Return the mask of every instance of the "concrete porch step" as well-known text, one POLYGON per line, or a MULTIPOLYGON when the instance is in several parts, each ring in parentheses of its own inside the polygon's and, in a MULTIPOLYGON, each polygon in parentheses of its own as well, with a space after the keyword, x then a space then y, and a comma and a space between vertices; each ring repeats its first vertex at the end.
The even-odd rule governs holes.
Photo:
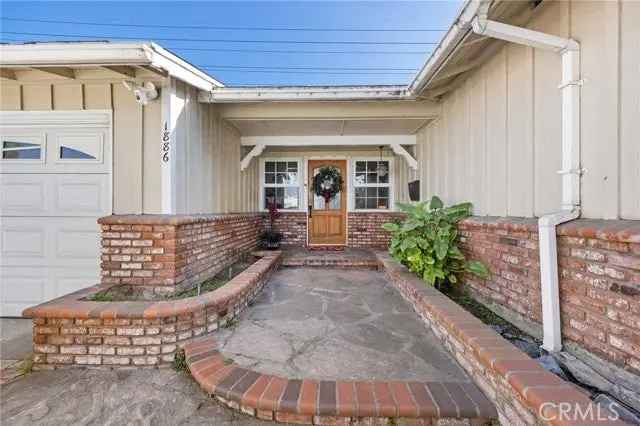
POLYGON ((239 366, 218 352, 214 337, 206 337, 192 342, 185 346, 186 361, 192 376, 206 392, 228 406, 249 415, 263 419, 286 423, 307 424, 385 424, 389 418, 402 419, 409 424, 430 425, 434 424, 461 425, 483 425, 498 417, 496 408, 472 383, 434 382, 314 380, 310 379, 291 379, 259 373, 239 366))

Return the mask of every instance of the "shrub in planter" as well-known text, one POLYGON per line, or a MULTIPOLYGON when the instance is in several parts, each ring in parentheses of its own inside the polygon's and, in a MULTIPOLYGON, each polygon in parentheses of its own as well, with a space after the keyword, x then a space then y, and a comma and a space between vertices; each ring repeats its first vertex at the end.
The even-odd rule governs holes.
POLYGON ((489 273, 485 265, 477 261, 467 261, 464 255, 458 247, 459 239, 456 223, 471 215, 472 203, 464 203, 446 207, 438 197, 434 196, 430 201, 414 204, 398 204, 401 210, 407 214, 407 219, 400 223, 386 223, 382 227, 392 234, 392 238, 389 251, 394 258, 402 263, 419 276, 426 282, 439 288, 445 285, 457 283, 461 274, 467 272, 484 278, 488 277, 489 273))
POLYGON ((260 235, 260 240, 262 247, 267 249, 274 250, 280 248, 280 243, 282 239, 282 234, 276 231, 274 225, 275 220, 280 216, 280 214, 275 203, 272 202, 268 204, 269 224, 269 228, 260 235))

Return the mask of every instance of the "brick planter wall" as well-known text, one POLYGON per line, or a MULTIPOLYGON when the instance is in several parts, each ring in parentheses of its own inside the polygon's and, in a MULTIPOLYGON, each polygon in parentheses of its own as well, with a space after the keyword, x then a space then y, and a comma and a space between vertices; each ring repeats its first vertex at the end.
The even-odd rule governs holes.
MULTIPOLYGON (((558 227, 558 245, 562 326, 563 338, 612 363, 634 374, 640 374, 640 221, 578 220, 558 227)), ((470 257, 484 261, 491 268, 492 276, 486 281, 470 275, 466 279, 466 284, 481 301, 507 309, 517 317, 535 324, 542 324, 537 223, 536 219, 486 218, 473 217, 464 221, 459 226, 465 251, 470 257)))
POLYGON ((382 229, 382 224, 398 220, 402 220, 407 216, 403 213, 393 212, 350 212, 348 215, 348 246, 352 247, 371 248, 379 248, 386 249, 390 241, 390 234, 382 229))
MULTIPOLYGON (((282 245, 288 245, 305 246, 307 237, 307 213, 303 212, 292 212, 280 211, 280 215, 274 223, 274 226, 277 231, 283 234, 282 245)), ((269 217, 265 217, 265 226, 268 226, 269 217)))
POLYGON ((530 358, 488 326, 434 288, 427 285, 402 265, 392 259, 388 253, 379 252, 377 256, 386 276, 440 340, 445 348, 458 362, 483 392, 495 404, 501 425, 537 425, 541 424, 562 425, 594 424, 603 425, 609 424, 622 426, 623 422, 617 420, 616 413, 610 412, 606 406, 596 407, 589 398, 574 385, 547 371, 535 360, 530 358), (585 417, 578 417, 583 413, 590 413, 585 417))
POLYGON ((263 252, 263 257, 219 289, 196 296, 178 300, 150 302, 98 302, 85 299, 105 287, 96 285, 25 310, 24 315, 33 318, 34 369, 52 369, 70 366, 103 366, 107 367, 154 366, 171 363, 174 359, 176 351, 194 338, 223 327, 239 314, 260 291, 278 265, 281 257, 280 252, 263 252))
POLYGON ((230 214, 228 215, 114 215, 99 219, 102 229, 101 283, 106 285, 123 284, 135 286, 162 294, 170 294, 179 289, 188 288, 216 274, 226 266, 235 262, 243 255, 256 248, 258 243, 258 237, 263 228, 263 214, 230 214))

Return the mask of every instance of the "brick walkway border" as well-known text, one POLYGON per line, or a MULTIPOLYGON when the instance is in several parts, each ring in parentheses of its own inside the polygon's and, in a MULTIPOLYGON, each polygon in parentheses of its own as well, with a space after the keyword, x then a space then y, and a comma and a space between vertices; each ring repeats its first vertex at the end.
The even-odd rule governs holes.
POLYGON ((414 419, 413 424, 452 424, 453 419, 467 419, 472 424, 482 425, 498 415, 493 405, 472 383, 380 381, 345 381, 298 379, 289 379, 260 373, 241 367, 220 355, 214 337, 204 337, 185 346, 185 354, 191 374, 205 391, 229 407, 258 418, 286 423, 309 424, 337 424, 341 425, 366 424, 379 424, 379 419, 398 418, 414 419))
POLYGON ((605 407, 597 406, 576 386, 543 369, 538 362, 532 359, 460 306, 434 288, 427 285, 402 265, 391 258, 389 254, 380 252, 376 255, 389 281, 396 287, 451 354, 495 405, 498 411, 499 419, 503 425, 534 425, 541 424, 564 425, 599 425, 626 424, 620 421, 608 420, 617 417, 605 407), (591 413, 582 419, 582 413, 591 413))
POLYGON ((34 319, 34 369, 50 369, 75 365, 108 366, 151 366, 173 362, 176 351, 192 338, 206 334, 226 325, 238 315, 260 291, 273 271, 278 267, 281 257, 280 251, 254 252, 262 257, 219 289, 196 296, 172 301, 142 302, 102 302, 83 300, 101 290, 105 290, 105 286, 93 286, 25 310, 24 315, 34 319))

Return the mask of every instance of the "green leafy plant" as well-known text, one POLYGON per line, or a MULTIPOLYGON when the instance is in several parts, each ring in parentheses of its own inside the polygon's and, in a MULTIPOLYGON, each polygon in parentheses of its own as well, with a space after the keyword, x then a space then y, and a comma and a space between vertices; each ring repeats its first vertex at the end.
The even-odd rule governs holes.
POLYGON ((461 274, 467 272, 486 279, 490 274, 485 265, 477 261, 467 261, 464 255, 458 246, 459 237, 456 225, 459 221, 471 215, 472 203, 464 203, 445 207, 440 198, 434 196, 430 201, 414 204, 398 204, 399 208, 407 214, 407 219, 400 223, 386 223, 382 227, 392 234, 392 238, 389 251, 394 258, 402 263, 419 276, 426 282, 439 288, 444 285, 457 283, 461 274))

